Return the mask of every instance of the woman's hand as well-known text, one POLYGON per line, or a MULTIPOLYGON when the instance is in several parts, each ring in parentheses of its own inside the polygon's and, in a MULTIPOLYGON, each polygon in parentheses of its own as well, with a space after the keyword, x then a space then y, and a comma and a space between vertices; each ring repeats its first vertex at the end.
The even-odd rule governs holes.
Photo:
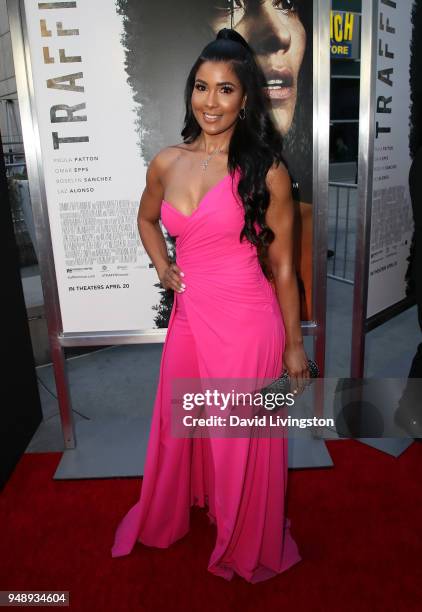
POLYGON ((290 380, 290 387, 292 392, 296 395, 302 393, 307 385, 310 378, 310 373, 308 367, 308 359, 302 344, 286 346, 283 355, 283 365, 289 376, 290 380))
POLYGON ((185 275, 175 263, 172 263, 166 267, 163 272, 159 277, 161 283, 164 289, 171 289, 176 291, 180 293, 184 291, 186 287, 181 278, 185 275))

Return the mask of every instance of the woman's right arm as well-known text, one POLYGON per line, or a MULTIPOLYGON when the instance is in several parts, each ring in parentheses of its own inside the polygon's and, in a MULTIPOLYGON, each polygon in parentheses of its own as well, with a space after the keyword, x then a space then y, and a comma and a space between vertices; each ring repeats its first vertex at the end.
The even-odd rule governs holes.
POLYGON ((150 163, 146 175, 146 185, 141 197, 137 218, 138 229, 142 244, 156 269, 160 282, 165 289, 172 289, 179 292, 183 291, 183 285, 181 277, 181 271, 177 265, 169 260, 166 242, 162 231, 159 224, 163 194, 163 188, 161 180, 162 170, 159 158, 157 155, 150 163))

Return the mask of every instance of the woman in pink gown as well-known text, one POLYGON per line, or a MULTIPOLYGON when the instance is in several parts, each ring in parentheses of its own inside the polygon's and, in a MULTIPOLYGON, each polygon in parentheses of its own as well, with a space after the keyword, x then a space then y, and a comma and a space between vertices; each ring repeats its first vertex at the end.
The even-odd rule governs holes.
POLYGON ((282 163, 280 138, 269 117, 261 87, 259 69, 248 45, 238 33, 224 28, 203 51, 191 70, 186 87, 186 113, 183 144, 162 150, 150 163, 139 215, 140 236, 164 287, 174 290, 174 301, 163 351, 139 501, 126 514, 117 529, 111 556, 129 555, 136 542, 164 549, 188 533, 191 505, 207 506, 209 520, 216 525, 216 541, 207 570, 230 581, 235 572, 253 584, 279 574, 301 559, 290 531, 290 522, 284 513, 287 478, 287 437, 177 437, 172 434, 172 382, 178 379, 276 379, 285 367, 300 391, 309 373, 300 329, 298 288, 293 265, 293 209, 288 175, 282 163), (158 223, 159 217, 171 236, 176 236, 176 264, 169 263, 164 237, 158 223), (245 225, 245 237, 239 239, 245 225))

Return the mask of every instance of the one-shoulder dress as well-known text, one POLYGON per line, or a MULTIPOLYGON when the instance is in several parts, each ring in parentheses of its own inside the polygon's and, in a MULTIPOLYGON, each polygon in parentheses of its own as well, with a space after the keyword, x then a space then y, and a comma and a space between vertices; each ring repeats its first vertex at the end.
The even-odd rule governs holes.
POLYGON ((209 521, 216 526, 216 542, 209 559, 208 571, 230 581, 235 572, 251 583, 265 580, 288 569, 301 559, 297 546, 290 532, 290 520, 284 515, 288 468, 287 437, 222 437, 178 438, 171 436, 171 380, 174 376, 210 379, 277 378, 282 370, 282 356, 285 345, 285 332, 282 315, 274 287, 265 276, 258 261, 256 248, 248 240, 238 241, 244 222, 244 209, 236 190, 240 173, 236 170, 233 176, 229 173, 206 193, 192 214, 186 216, 164 199, 161 208, 161 221, 171 236, 176 237, 176 263, 184 273, 185 292, 174 292, 174 300, 163 350, 139 500, 127 513, 117 527, 112 552, 113 558, 131 553, 136 542, 164 549, 188 533, 191 506, 208 507, 209 521))

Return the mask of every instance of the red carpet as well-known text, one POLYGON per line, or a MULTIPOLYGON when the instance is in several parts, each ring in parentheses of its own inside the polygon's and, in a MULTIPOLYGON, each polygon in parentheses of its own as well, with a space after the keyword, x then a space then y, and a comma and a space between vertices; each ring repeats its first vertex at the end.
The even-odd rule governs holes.
POLYGON ((139 479, 113 479, 53 481, 52 477, 60 458, 60 453, 28 454, 23 457, 0 498, 1 541, 0 590, 70 590, 70 609, 80 611, 97 610, 118 612, 175 610, 222 611, 353 611, 415 611, 421 609, 422 594, 421 529, 422 492, 421 481, 422 444, 416 443, 397 459, 354 441, 331 441, 327 443, 335 468, 290 471, 288 516, 292 519, 292 530, 304 560, 283 574, 263 583, 250 585, 237 576, 230 582, 210 574, 206 570, 215 537, 214 526, 208 524, 204 509, 192 508, 191 533, 168 549, 160 550, 138 545, 132 555, 114 560, 110 554, 115 528, 125 512, 138 499, 139 479))

